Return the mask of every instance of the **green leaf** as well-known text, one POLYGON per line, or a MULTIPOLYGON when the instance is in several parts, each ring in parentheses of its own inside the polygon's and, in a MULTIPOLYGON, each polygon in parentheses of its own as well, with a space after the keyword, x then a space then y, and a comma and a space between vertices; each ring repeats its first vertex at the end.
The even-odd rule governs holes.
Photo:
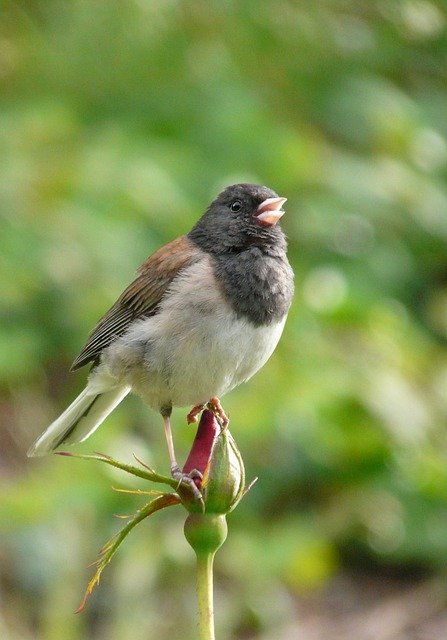
MULTIPOLYGON (((102 572, 126 537, 134 527, 147 517, 160 510, 169 506, 180 504, 180 498, 175 494, 165 493, 151 501, 141 508, 135 515, 126 525, 126 526, 108 541, 101 550, 101 554, 99 558, 96 562, 96 571, 92 578, 88 584, 82 601, 75 613, 80 613, 84 608, 87 600, 94 588, 99 582, 102 572)), ((83 457, 95 457, 93 456, 80 456, 83 457)))

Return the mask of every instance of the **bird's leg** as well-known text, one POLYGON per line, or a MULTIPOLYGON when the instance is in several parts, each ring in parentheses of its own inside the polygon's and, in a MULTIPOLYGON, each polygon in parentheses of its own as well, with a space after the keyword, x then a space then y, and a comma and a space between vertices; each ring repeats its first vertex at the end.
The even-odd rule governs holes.
POLYGON ((205 405, 203 404, 199 404, 194 406, 193 406, 189 413, 187 415, 187 423, 190 424, 197 422, 199 413, 204 409, 205 405))
POLYGON ((175 453, 170 422, 170 417, 171 409, 162 412, 165 434, 170 461, 171 476, 181 484, 188 486, 196 499, 200 501, 202 500, 202 496, 195 482, 195 479, 202 479, 202 475, 196 468, 187 474, 182 472, 176 461, 175 453))
POLYGON ((224 410, 220 402, 219 398, 217 396, 213 396, 208 403, 208 407, 214 414, 218 421, 222 431, 226 430, 229 423, 229 419, 224 410))

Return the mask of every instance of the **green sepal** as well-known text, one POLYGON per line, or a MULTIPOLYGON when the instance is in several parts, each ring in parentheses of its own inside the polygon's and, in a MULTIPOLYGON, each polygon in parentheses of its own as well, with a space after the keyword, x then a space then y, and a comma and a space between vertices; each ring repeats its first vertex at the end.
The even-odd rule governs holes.
POLYGON ((79 458, 83 459, 100 461, 138 477, 157 483, 165 484, 177 490, 178 482, 171 478, 157 473, 145 465, 144 464, 146 470, 141 469, 132 465, 121 463, 111 457, 101 453, 91 454, 83 454, 61 451, 59 451, 54 454, 63 456, 79 458))
POLYGON ((217 436, 213 444, 209 463, 202 484, 202 491, 204 495, 205 513, 227 514, 234 509, 243 495, 245 486, 245 469, 241 455, 230 432, 226 429, 217 436))

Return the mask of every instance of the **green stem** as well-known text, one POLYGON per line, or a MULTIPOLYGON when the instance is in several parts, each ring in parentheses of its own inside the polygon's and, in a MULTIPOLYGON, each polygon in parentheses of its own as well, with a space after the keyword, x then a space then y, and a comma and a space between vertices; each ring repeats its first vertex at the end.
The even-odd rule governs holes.
POLYGON ((215 553, 223 543, 227 535, 227 523, 224 515, 202 513, 190 513, 186 520, 184 529, 185 537, 194 550, 197 558, 197 590, 199 621, 199 640, 214 640, 213 581, 213 562, 215 553))
POLYGON ((213 594, 213 570, 214 552, 197 553, 197 591, 199 622, 199 640, 215 640, 214 625, 213 594))

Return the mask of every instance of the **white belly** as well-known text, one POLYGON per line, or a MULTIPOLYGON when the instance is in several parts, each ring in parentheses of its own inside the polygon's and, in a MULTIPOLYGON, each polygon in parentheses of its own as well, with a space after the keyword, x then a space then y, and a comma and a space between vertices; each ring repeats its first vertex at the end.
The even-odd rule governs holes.
POLYGON ((223 299, 213 279, 209 263, 206 259, 191 267, 174 281, 168 296, 161 303, 159 312, 155 316, 135 323, 128 332, 106 350, 103 361, 113 375, 131 386, 151 406, 157 409, 167 405, 182 406, 205 403, 214 395, 220 396, 252 376, 270 357, 281 335, 285 320, 265 327, 255 327, 246 320, 237 318, 231 308, 223 299))

